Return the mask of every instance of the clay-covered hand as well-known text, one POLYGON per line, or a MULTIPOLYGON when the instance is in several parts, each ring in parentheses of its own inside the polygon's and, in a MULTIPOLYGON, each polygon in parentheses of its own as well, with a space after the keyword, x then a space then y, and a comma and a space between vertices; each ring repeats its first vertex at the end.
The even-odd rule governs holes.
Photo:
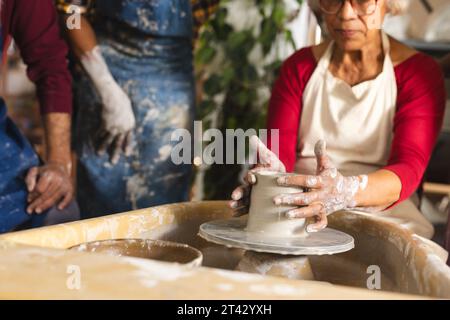
POLYGON ((344 177, 336 168, 331 161, 326 152, 326 146, 325 142, 321 140, 315 145, 315 152, 317 163, 317 175, 296 175, 278 178, 278 183, 283 186, 292 186, 302 188, 307 188, 306 192, 302 192, 291 194, 283 194, 274 198, 275 205, 296 205, 301 207, 287 211, 286 216, 291 219, 300 218, 306 218, 315 217, 316 223, 308 225, 307 232, 316 232, 324 229, 327 225, 327 215, 341 210, 355 208, 356 204, 355 197, 358 191, 366 188, 368 181, 368 177, 364 175, 344 177))
POLYGON ((70 169, 66 166, 55 163, 49 163, 43 166, 31 168, 28 172, 25 181, 29 193, 28 198, 28 203, 27 212, 30 214, 35 213, 40 214, 58 204, 58 209, 62 210, 67 207, 72 200, 74 195, 74 191, 70 175, 70 169))
POLYGON ((286 172, 285 166, 279 159, 276 154, 269 150, 261 140, 256 136, 252 136, 250 139, 250 146, 252 153, 256 155, 257 159, 257 164, 250 170, 246 174, 244 178, 244 184, 234 190, 231 196, 232 199, 228 205, 233 209, 235 216, 243 215, 248 213, 250 198, 251 186, 256 183, 256 178, 255 173, 262 171, 286 172))
POLYGON ((110 151, 110 158, 112 163, 116 164, 119 160, 122 152, 129 156, 131 150, 132 134, 136 124, 136 120, 133 111, 131 102, 128 96, 117 83, 112 76, 106 63, 104 60, 99 47, 95 47, 92 51, 84 54, 81 59, 81 63, 93 82, 100 96, 102 104, 102 127, 99 136, 100 140, 97 151, 100 155, 105 153, 106 151, 110 151))

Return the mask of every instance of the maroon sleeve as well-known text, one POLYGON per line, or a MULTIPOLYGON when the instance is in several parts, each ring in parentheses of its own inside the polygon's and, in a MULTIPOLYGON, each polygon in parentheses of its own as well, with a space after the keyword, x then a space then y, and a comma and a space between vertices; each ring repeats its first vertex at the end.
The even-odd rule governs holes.
POLYGON ((394 205, 409 198, 417 189, 423 177, 442 126, 446 101, 446 95, 443 75, 438 65, 432 58, 422 54, 418 54, 396 67, 397 87, 398 87, 397 110, 394 120, 394 136, 389 161, 385 169, 392 171, 400 178, 402 186, 400 198, 394 205))
POLYGON ((72 98, 71 79, 66 58, 68 50, 66 45, 60 34, 57 15, 52 0, 13 0, 12 5, 11 16, 9 17, 9 32, 14 39, 20 50, 22 58, 27 66, 27 71, 28 77, 37 85, 37 93, 43 114, 54 112, 71 113, 72 109, 72 98))
POLYGON ((302 105, 302 99, 303 91, 316 66, 316 62, 312 52, 311 48, 306 48, 297 52, 288 59, 282 66, 279 77, 275 83, 273 88, 269 106, 267 126, 268 132, 268 145, 270 149, 274 149, 271 143, 271 129, 279 129, 279 143, 278 150, 280 159, 284 164, 288 173, 294 170, 297 154, 297 144, 302 105))

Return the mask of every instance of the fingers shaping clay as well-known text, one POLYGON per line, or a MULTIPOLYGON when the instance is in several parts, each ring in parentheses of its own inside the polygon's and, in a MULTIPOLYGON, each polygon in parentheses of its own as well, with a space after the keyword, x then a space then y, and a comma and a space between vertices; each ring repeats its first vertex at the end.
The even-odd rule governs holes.
POLYGON ((287 219, 286 214, 289 210, 297 208, 294 206, 278 206, 274 204, 273 199, 275 196, 283 194, 300 193, 303 189, 279 186, 277 182, 278 177, 279 178, 290 174, 263 171, 256 174, 256 183, 252 188, 249 216, 246 230, 250 232, 256 232, 260 233, 266 237, 306 237, 306 219, 287 219))
POLYGON ((328 228, 314 233, 306 233, 306 219, 290 219, 286 218, 286 212, 297 207, 285 206, 276 206, 273 201, 274 197, 281 194, 289 194, 303 192, 298 188, 286 187, 277 185, 277 178, 287 175, 268 171, 256 172, 256 183, 252 189, 250 211, 248 216, 207 222, 200 226, 199 236, 211 242, 231 247, 253 251, 286 255, 316 255, 340 253, 350 250, 354 247, 354 238, 342 232, 328 228))

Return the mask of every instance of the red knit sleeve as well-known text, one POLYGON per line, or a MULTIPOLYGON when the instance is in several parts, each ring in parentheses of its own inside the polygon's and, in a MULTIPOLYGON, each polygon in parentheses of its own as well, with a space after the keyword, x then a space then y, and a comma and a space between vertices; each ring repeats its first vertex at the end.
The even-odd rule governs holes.
POLYGON ((397 110, 394 120, 394 136, 388 165, 384 168, 393 172, 400 178, 402 186, 400 197, 395 205, 409 198, 417 189, 420 184, 442 126, 446 101, 446 95, 443 75, 438 65, 432 58, 422 54, 418 54, 396 67, 396 74, 398 91, 397 110))
POLYGON ((19 48, 23 59, 28 68, 27 73, 29 77, 37 86, 37 93, 43 113, 57 112, 70 113, 72 108, 72 98, 71 77, 68 69, 66 56, 68 51, 66 44, 60 35, 56 10, 51 0, 41 0, 37 1, 21 0, 16 0, 12 2, 9 0, 7 4, 12 6, 8 12, 11 16, 5 16, 10 22, 9 31, 19 48))
POLYGON ((269 131, 268 138, 268 145, 271 150, 278 149, 280 159, 284 164, 288 172, 292 172, 295 166, 297 150, 297 144, 302 104, 302 99, 303 91, 316 66, 316 62, 313 54, 311 48, 305 48, 297 52, 285 61, 281 69, 279 77, 275 83, 273 88, 269 106, 267 126, 269 131), (271 142, 271 129, 279 129, 279 147, 275 149, 271 142))

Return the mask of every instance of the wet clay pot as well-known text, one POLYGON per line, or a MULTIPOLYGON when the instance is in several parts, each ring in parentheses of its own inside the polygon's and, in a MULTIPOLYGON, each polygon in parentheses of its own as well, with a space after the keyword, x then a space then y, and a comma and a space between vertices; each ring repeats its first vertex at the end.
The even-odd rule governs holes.
POLYGON ((287 219, 286 214, 289 210, 297 208, 296 206, 278 206, 274 204, 273 199, 276 195, 302 192, 301 188, 286 187, 278 185, 277 178, 292 174, 279 173, 267 171, 264 171, 256 174, 256 183, 252 188, 249 216, 246 230, 250 232, 260 232, 266 237, 274 237, 307 236, 306 229, 306 219, 287 219))

